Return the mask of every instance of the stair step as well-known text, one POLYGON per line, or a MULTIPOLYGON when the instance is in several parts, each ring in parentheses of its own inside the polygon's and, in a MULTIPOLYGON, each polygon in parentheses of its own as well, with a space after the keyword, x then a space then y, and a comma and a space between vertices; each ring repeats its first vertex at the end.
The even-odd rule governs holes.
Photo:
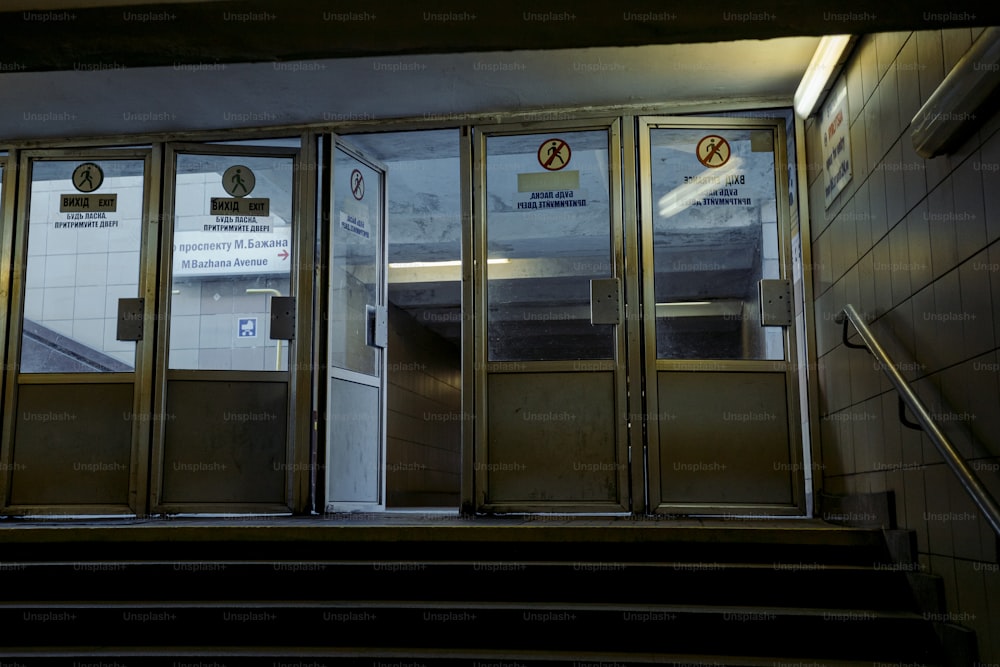
POLYGON ((265 564, 242 562, 153 563, 149 562, 9 564, 0 570, 0 599, 29 598, 38 601, 66 598, 112 601, 143 599, 169 600, 213 598, 232 599, 285 599, 292 590, 299 600, 319 600, 331 597, 347 600, 367 599, 373 596, 397 598, 402 590, 408 599, 434 601, 448 598, 456 589, 483 601, 523 601, 754 604, 762 600, 781 606, 893 608, 908 599, 909 590, 904 573, 889 570, 822 564, 599 563, 503 562, 285 562, 265 564))
MULTIPOLYGON (((287 647, 260 646, 254 647, 228 647, 208 649, 167 649, 156 647, 125 647, 111 651, 80 646, 64 650, 22 650, 11 652, 0 649, 0 658, 13 658, 24 667, 39 665, 62 667, 219 667, 225 666, 270 667, 317 667, 339 665, 378 667, 643 667, 653 664, 674 667, 872 667, 871 660, 846 660, 772 656, 755 657, 714 654, 647 653, 544 651, 429 650, 416 648, 388 649, 347 648, 343 649, 298 648, 290 651, 287 647)), ((934 667, 935 663, 920 663, 920 667, 934 667)))
POLYGON ((648 522, 644 525, 495 519, 437 525, 354 521, 315 520, 267 522, 139 521, 132 525, 0 525, 4 562, 0 566, 0 657, 17 656, 20 665, 40 656, 96 659, 95 666, 227 664, 293 665, 332 664, 371 667, 621 667, 650 663, 696 666, 846 667, 874 663, 928 665, 944 662, 934 625, 918 613, 904 571, 893 566, 882 531, 834 527, 815 522, 648 522))
POLYGON ((789 562, 869 565, 873 562, 888 562, 889 556, 881 531, 836 527, 816 522, 802 522, 786 527, 758 527, 752 522, 717 522, 710 525, 673 525, 668 521, 626 522, 620 525, 552 525, 557 522, 495 519, 470 520, 461 525, 368 525, 358 520, 338 522, 316 519, 274 524, 232 520, 208 524, 166 520, 125 525, 9 524, 0 526, 5 560, 45 562, 65 548, 81 561, 151 560, 155 561, 238 560, 255 559, 261 561, 331 559, 366 561, 387 560, 451 561, 459 554, 464 561, 541 560, 571 562, 578 560, 616 562, 728 562, 755 563, 789 562))
POLYGON ((167 637, 172 644, 196 646, 265 644, 290 646, 466 648, 603 651, 620 649, 626 637, 629 651, 695 653, 710 645, 716 651, 738 655, 812 655, 845 660, 863 654, 873 660, 925 661, 938 657, 931 624, 915 613, 843 610, 677 605, 633 605, 439 602, 338 601, 305 603, 297 600, 285 602, 103 603, 11 603, 0 606, 0 626, 6 629, 1 642, 8 646, 40 643, 47 646, 108 645, 138 646, 163 642, 167 637))

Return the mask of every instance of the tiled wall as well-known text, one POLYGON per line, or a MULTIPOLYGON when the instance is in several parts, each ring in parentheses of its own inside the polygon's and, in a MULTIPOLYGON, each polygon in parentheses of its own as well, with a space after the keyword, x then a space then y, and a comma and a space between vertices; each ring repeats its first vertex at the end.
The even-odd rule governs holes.
POLYGON ((390 305, 389 320, 387 411, 387 501, 390 507, 421 507, 440 506, 455 509, 459 506, 461 427, 462 429, 460 351, 401 309, 390 305))
POLYGON ((273 293, 247 293, 247 289, 272 289, 283 295, 289 295, 290 278, 282 276, 236 276, 173 282, 172 289, 169 365, 171 369, 222 370, 288 370, 288 343, 282 342, 280 349, 280 360, 276 359, 280 342, 270 339, 270 304, 273 293), (249 318, 256 320, 255 336, 240 337, 238 333, 240 320, 249 318))
POLYGON ((898 425, 896 393, 865 351, 845 348, 835 316, 849 302, 873 322, 875 334, 885 339, 901 370, 992 491, 1000 498, 1000 397, 998 347, 1000 328, 1000 161, 1000 116, 994 115, 952 155, 923 160, 913 152, 910 121, 982 30, 953 30, 867 35, 859 41, 844 71, 848 95, 853 178, 826 210, 824 206, 820 129, 814 117, 806 126, 818 367, 823 487, 830 493, 894 492, 899 526, 916 531, 921 569, 941 576, 945 582, 949 619, 977 630, 982 662, 1000 662, 1000 579, 996 537, 925 435, 898 425))

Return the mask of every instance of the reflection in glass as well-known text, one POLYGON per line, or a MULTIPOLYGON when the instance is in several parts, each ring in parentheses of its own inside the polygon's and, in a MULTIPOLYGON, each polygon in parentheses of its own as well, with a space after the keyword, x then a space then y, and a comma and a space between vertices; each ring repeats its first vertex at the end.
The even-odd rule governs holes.
POLYGON ((608 135, 606 131, 577 131, 555 135, 543 134, 487 137, 486 187, 488 306, 487 324, 489 360, 498 361, 611 359, 614 354, 614 326, 590 324, 590 280, 612 277, 610 181, 608 135))
POLYGON ((169 369, 260 371, 287 370, 288 347, 283 341, 269 339, 271 296, 289 296, 291 268, 293 263, 291 240, 293 161, 291 157, 263 157, 178 154, 177 159, 170 322, 169 369), (231 189, 235 188, 239 199, 267 200, 268 215, 212 214, 212 199, 233 200, 224 186, 224 175, 229 171, 231 189))
POLYGON ((134 370, 136 342, 117 340, 118 299, 138 297, 143 201, 144 164, 142 160, 40 160, 33 162, 28 217, 28 239, 20 368, 21 373, 127 372, 134 370), (79 166, 78 181, 74 183, 74 173, 79 166), (114 199, 114 205, 97 201, 114 199))
POLYGON ((667 359, 784 359, 782 327, 760 327, 758 284, 764 278, 779 278, 780 270, 772 131, 764 130, 653 129, 650 133, 650 145, 654 272, 657 357, 667 359))

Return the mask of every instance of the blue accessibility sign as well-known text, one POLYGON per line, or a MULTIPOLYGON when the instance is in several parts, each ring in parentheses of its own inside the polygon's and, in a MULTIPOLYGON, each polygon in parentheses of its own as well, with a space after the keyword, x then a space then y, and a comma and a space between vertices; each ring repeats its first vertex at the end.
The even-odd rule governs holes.
POLYGON ((258 318, 239 318, 238 323, 238 337, 242 338, 247 337, 257 337, 257 324, 258 318))

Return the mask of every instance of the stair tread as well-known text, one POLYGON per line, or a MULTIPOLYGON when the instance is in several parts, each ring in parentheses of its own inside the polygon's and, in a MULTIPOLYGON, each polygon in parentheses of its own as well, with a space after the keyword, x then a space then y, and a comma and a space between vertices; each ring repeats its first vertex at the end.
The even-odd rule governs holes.
POLYGON ((628 612, 632 611, 701 613, 705 614, 748 613, 773 614, 796 616, 856 616, 858 620, 873 620, 880 618, 925 619, 922 614, 905 610, 875 610, 863 608, 849 609, 832 609, 824 607, 792 607, 751 605, 618 603, 513 601, 481 602, 458 600, 432 601, 390 600, 303 600, 290 598, 285 600, 238 600, 103 601, 97 602, 74 600, 63 600, 40 602, 25 600, 0 600, 0 609, 13 608, 19 610, 57 608, 88 609, 109 609, 248 608, 274 609, 279 608, 340 608, 403 609, 455 609, 520 611, 527 608, 540 609, 606 612, 628 612))
MULTIPOLYGON (((581 667, 581 663, 612 667, 616 663, 620 665, 672 663, 677 666, 706 667, 873 667, 870 660, 814 658, 807 656, 741 656, 712 653, 643 653, 504 650, 502 654, 484 649, 452 649, 350 647, 298 647, 291 652, 287 647, 260 645, 256 646, 190 647, 172 647, 168 650, 158 647, 129 646, 112 650, 84 646, 51 648, 13 647, 2 650, 0 654, 7 657, 115 658, 121 658, 165 656, 191 658, 259 657, 272 659, 276 657, 317 658, 329 657, 346 659, 359 658, 383 658, 389 660, 412 659, 439 659, 443 665, 458 667, 490 659, 494 664, 479 667, 517 667, 516 663, 535 661, 576 663, 581 667)), ((935 663, 921 663, 921 667, 936 667, 935 663)))

